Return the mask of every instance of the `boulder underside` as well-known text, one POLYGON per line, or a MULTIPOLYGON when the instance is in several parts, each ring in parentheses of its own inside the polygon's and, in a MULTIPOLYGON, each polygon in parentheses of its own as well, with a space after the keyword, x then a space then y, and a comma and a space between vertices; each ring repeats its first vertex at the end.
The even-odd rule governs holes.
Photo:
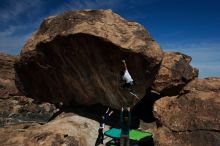
POLYGON ((124 106, 132 106, 139 100, 133 95, 126 89, 122 89, 120 72, 123 70, 122 59, 125 59, 130 73, 135 82, 133 92, 141 99, 145 94, 146 89, 151 85, 158 70, 163 56, 163 52, 157 42, 152 39, 149 33, 145 30, 143 26, 135 22, 127 21, 110 10, 83 10, 79 11, 68 11, 56 16, 49 17, 43 21, 38 31, 34 33, 21 50, 21 58, 16 64, 17 85, 20 90, 27 95, 35 99, 57 103, 63 102, 66 105, 76 104, 89 105, 99 103, 118 109, 124 106))
POLYGON ((146 88, 150 85, 153 74, 149 74, 148 72, 155 72, 155 68, 150 68, 149 63, 142 54, 132 52, 127 49, 124 49, 117 46, 98 37, 86 34, 74 34, 76 35, 62 36, 58 36, 50 42, 46 43, 40 43, 35 50, 24 54, 21 60, 16 64, 17 76, 22 85, 19 86, 21 90, 29 96, 34 97, 40 100, 51 101, 57 103, 61 101, 66 104, 78 103, 87 105, 91 104, 100 103, 114 107, 119 108, 122 106, 131 105, 135 103, 135 97, 131 95, 127 89, 122 88, 120 71, 124 71, 121 60, 125 59, 130 73, 135 81, 134 91, 140 98, 144 97, 146 88))

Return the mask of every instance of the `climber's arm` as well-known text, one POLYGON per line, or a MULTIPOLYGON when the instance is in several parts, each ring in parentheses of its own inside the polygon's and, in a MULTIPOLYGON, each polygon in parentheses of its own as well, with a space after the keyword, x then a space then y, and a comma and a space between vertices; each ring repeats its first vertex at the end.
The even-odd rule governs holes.
POLYGON ((125 70, 127 70, 127 66, 125 60, 122 60, 124 67, 125 70))

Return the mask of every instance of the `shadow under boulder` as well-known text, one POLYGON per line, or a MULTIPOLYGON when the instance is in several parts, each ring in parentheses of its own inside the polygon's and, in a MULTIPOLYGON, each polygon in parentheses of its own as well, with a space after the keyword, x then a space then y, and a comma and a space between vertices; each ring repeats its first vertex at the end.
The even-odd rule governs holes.
POLYGON ((132 128, 139 128, 140 126, 140 120, 141 120, 145 123, 150 123, 155 122, 156 119, 155 118, 153 114, 153 107, 155 102, 161 97, 160 94, 152 90, 148 90, 146 94, 134 107, 132 111, 132 128))

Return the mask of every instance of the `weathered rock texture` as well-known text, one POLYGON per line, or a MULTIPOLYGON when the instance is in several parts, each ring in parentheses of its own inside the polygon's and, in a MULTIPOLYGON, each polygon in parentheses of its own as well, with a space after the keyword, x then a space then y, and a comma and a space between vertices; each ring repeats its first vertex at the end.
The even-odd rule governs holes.
MULTIPOLYGON (((73 136, 78 142, 79 140, 79 145, 84 146, 94 145, 98 135, 98 131, 99 123, 96 121, 83 117, 80 116, 76 114, 71 113, 67 114, 64 113, 60 115, 56 119, 42 126, 41 129, 43 131, 50 131, 56 133, 60 133, 64 135, 66 135, 73 136)), ((109 129, 109 126, 106 126, 104 130, 109 129)))
POLYGON ((16 64, 16 69, 18 77, 18 86, 21 91, 31 97, 49 101, 58 102, 62 101, 65 104, 78 103, 87 105, 96 103, 100 103, 117 108, 126 105, 131 105, 134 98, 128 94, 128 91, 124 91, 120 86, 120 72, 123 68, 120 60, 125 59, 130 73, 136 82, 134 90, 140 98, 144 97, 146 88, 151 85, 156 74, 163 56, 163 53, 159 45, 155 42, 147 31, 138 23, 126 21, 118 15, 109 10, 87 10, 83 11, 69 11, 57 16, 50 17, 44 20, 39 29, 27 42, 21 52, 21 58, 16 64))
POLYGON ((16 94, 18 91, 15 85, 15 75, 14 64, 17 57, 1 53, 0 54, 0 98, 2 98, 6 97, 10 94, 16 94))
POLYGON ((46 146, 83 146, 73 137, 68 135, 64 135, 59 133, 56 133, 48 131, 42 131, 39 129, 34 128, 34 129, 30 126, 36 126, 32 124, 23 124, 21 125, 8 126, 4 128, 0 128, 1 136, 0 140, 1 144, 1 145, 8 146, 22 146, 20 145, 27 146, 41 146, 39 145, 46 146))
POLYGON ((153 89, 158 92, 164 96, 167 95, 171 96, 174 95, 178 95, 180 91, 188 82, 192 80, 196 77, 198 77, 198 70, 190 65, 191 57, 187 55, 177 52, 165 52, 164 55, 161 65, 155 80, 154 81, 153 85, 153 89))
POLYGON ((0 77, 2 79, 7 79, 11 81, 14 80, 14 63, 17 57, 2 53, 0 53, 0 77))
POLYGON ((18 95, 20 94, 17 89, 15 85, 15 75, 14 64, 16 60, 18 57, 0 53, 0 127, 10 124, 15 124, 29 121, 42 123, 43 122, 47 122, 50 118, 55 110, 55 106, 51 104, 47 103, 42 103, 40 104, 34 103, 33 99, 24 96, 18 95))
POLYGON ((11 124, 15 124, 27 122, 42 123, 46 123, 56 111, 57 110, 53 104, 45 103, 34 103, 33 99, 25 97, 26 96, 9 96, 9 97, 2 99, 0 99, 0 127, 2 127, 11 124))
POLYGON ((0 128, 0 139, 1 145, 7 145, 14 146, 23 145, 27 146, 30 145, 37 146, 41 145, 46 146, 52 146, 50 145, 57 146, 90 146, 94 145, 97 137, 97 132, 98 134, 97 128, 99 127, 99 123, 93 120, 88 119, 74 114, 61 114, 59 117, 52 121, 44 125, 34 124, 26 124, 7 126, 3 128, 0 128))
POLYGON ((205 79, 197 79, 190 82, 182 91, 182 95, 178 96, 169 97, 165 97, 158 100, 154 106, 154 116, 158 119, 162 126, 162 127, 158 129, 155 139, 157 145, 166 146, 174 146, 178 145, 189 146, 200 146, 204 145, 211 146, 216 146, 220 145, 220 78, 207 78, 205 79))

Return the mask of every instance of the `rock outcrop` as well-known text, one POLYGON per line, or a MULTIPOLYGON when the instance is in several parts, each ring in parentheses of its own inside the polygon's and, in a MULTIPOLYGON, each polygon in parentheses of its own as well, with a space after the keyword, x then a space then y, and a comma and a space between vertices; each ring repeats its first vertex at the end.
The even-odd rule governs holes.
POLYGON ((14 64, 17 57, 2 53, 0 53, 0 98, 3 98, 9 96, 9 94, 17 94, 18 91, 15 85, 15 75, 14 64))
POLYGON ((129 94, 121 88, 120 81, 120 72, 123 68, 120 60, 125 59, 130 73, 135 81, 135 92, 140 98, 144 97, 146 88, 151 85, 160 65, 163 55, 161 48, 152 38, 148 32, 139 24, 135 22, 129 22, 124 19, 110 10, 83 10, 79 11, 69 11, 59 15, 50 17, 44 20, 39 29, 26 43, 22 50, 20 59, 16 64, 16 69, 19 89, 28 96, 42 100, 58 103, 62 101, 65 105, 74 103, 88 105, 99 103, 116 108, 127 105, 133 104, 134 97, 129 94))
POLYGON ((30 98, 21 95, 15 85, 15 75, 14 64, 18 57, 0 53, 0 127, 2 127, 9 124, 14 124, 26 122, 31 121, 31 122, 35 122, 44 123, 48 121, 54 112, 56 110, 54 105, 47 103, 34 103, 34 100, 30 98))
POLYGON ((79 116, 78 115, 69 113, 70 114, 62 114, 58 117, 52 121, 44 125, 34 124, 23 124, 11 126, 7 126, 4 128, 0 128, 0 139, 1 145, 8 145, 12 146, 25 145, 30 145, 37 146, 41 145, 48 146, 54 145, 52 146, 87 146, 94 145, 97 137, 97 128, 99 127, 99 123, 93 120, 79 116))
POLYGON ((191 57, 187 55, 177 52, 165 52, 164 55, 160 68, 153 83, 153 89, 158 92, 164 96, 168 95, 169 96, 178 95, 182 88, 190 81, 197 77, 198 77, 198 69, 194 68, 189 64, 191 61, 191 57))
POLYGON ((14 64, 17 57, 10 55, 2 53, 0 53, 0 78, 3 79, 7 79, 11 81, 15 80, 14 79, 15 73, 14 68, 14 64))
POLYGON ((197 79, 192 81, 183 88, 182 94, 178 96, 166 97, 162 98, 155 103, 154 108, 154 114, 157 119, 162 126, 158 130, 155 136, 155 140, 157 145, 166 146, 174 146, 178 145, 189 146, 197 146, 201 145, 212 146, 216 146, 220 145, 220 83, 220 78, 207 78, 203 79, 197 79))
POLYGON ((22 124, 20 125, 16 125, 8 126, 4 128, 0 128, 0 132, 1 132, 0 136, 2 137, 0 139, 1 145, 7 146, 5 145, 12 146, 17 146, 22 145, 27 146, 31 145, 32 146, 40 146, 38 145, 47 146, 85 146, 80 144, 79 143, 74 137, 67 135, 63 135, 63 134, 46 131, 40 131, 40 129, 33 128, 32 126, 38 126, 40 125, 32 124, 22 124))
POLYGON ((35 103, 33 99, 23 96, 9 96, 9 97, 2 99, 0 99, 0 127, 3 127, 7 125, 14 124, 24 123, 28 122, 39 123, 46 123, 51 117, 58 109, 52 104, 48 103, 35 103))

